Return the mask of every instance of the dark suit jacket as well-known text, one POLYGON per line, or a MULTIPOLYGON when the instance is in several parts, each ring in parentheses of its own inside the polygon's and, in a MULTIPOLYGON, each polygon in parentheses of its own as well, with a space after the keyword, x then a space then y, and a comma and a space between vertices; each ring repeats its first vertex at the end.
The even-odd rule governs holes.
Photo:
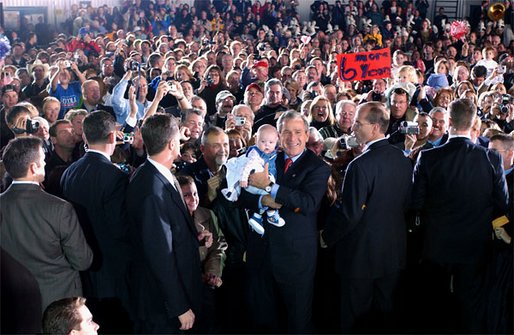
POLYGON ((38 185, 30 184, 12 184, 5 192, 0 195, 0 203, 1 207, 0 216, 1 242, 2 248, 23 265, 36 277, 41 293, 43 310, 53 301, 66 297, 82 295, 82 288, 79 276, 79 272, 87 269, 91 264, 93 256, 78 221, 77 216, 71 204, 61 199, 44 192, 38 185))
POLYGON ((33 274, 22 264, 17 261, 8 253, 4 249, 0 249, 1 253, 0 266, 0 293, 2 301, 0 330, 2 334, 37 334, 41 332, 42 301, 39 286, 33 274))
POLYGON ((492 220, 497 217, 507 212, 507 188, 502 167, 501 155, 472 143, 468 138, 451 138, 445 145, 421 152, 414 171, 413 207, 420 212, 421 225, 424 227, 425 235, 423 255, 429 260, 442 263, 454 263, 467 264, 472 263, 482 256, 487 243, 491 238, 492 220))
MULTIPOLYGON (((268 262, 278 282, 290 283, 307 282, 313 279, 316 266, 316 254, 318 240, 317 221, 317 216, 321 201, 326 191, 330 170, 327 164, 320 159, 310 150, 305 150, 299 158, 289 167, 288 171, 284 174, 284 153, 278 153, 276 160, 277 171, 276 182, 280 186, 275 201, 283 205, 279 212, 286 224, 282 227, 276 227, 264 221, 265 233, 262 238, 256 234, 251 234, 253 239, 264 240, 264 247, 269 249, 268 255, 273 255, 267 259, 261 249, 263 245, 250 243, 247 253, 248 267, 257 272, 264 262, 268 262)), ((243 190, 239 199, 243 206, 257 212, 259 196, 251 194, 243 190)))
POLYGON ((130 280, 131 291, 134 295, 133 300, 139 320, 148 320, 165 317, 173 319, 190 309, 196 314, 199 308, 201 297, 201 267, 199 253, 199 244, 194 223, 179 194, 168 181, 151 163, 147 161, 137 169, 129 185, 127 195, 127 205, 130 228, 130 235, 135 251, 135 264, 130 280))
POLYGON ((105 157, 99 153, 89 152, 66 169, 61 179, 61 185, 64 197, 74 205, 89 242, 93 249, 94 255, 94 262, 87 275, 90 287, 85 285, 85 292, 88 297, 102 298, 109 297, 123 297, 127 294, 123 279, 127 272, 129 249, 127 237, 128 224, 126 220, 126 215, 124 203, 126 190, 128 183, 128 176, 116 167, 105 157))
POLYGON ((406 231, 405 212, 410 194, 412 171, 412 163, 406 158, 401 150, 389 143, 386 138, 370 145, 368 149, 349 164, 343 184, 341 202, 329 218, 323 237, 329 246, 336 245, 336 271, 346 278, 379 278, 398 271, 405 266, 406 246, 406 231))

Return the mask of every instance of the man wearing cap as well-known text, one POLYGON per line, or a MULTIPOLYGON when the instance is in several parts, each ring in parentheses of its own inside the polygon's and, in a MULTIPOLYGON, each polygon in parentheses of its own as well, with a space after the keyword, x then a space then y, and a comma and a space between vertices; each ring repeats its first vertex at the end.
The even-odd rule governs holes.
POLYGON ((17 104, 18 100, 18 95, 14 88, 14 86, 10 85, 4 85, 1 90, 1 101, 3 106, 0 111, 0 134, 1 138, 0 143, 0 148, 2 148, 7 144, 10 139, 15 138, 9 127, 6 120, 6 116, 13 107, 17 104))
POLYGON ((229 90, 224 90, 219 92, 216 96, 215 103, 216 109, 216 113, 210 116, 209 115, 209 119, 210 123, 216 125, 217 127, 224 128, 226 119, 228 114, 231 113, 233 107, 235 103, 236 98, 229 90))
POLYGON ((25 67, 27 64, 27 60, 24 56, 24 47, 22 44, 18 43, 14 43, 12 47, 12 55, 11 59, 12 61, 12 65, 13 65, 19 68, 21 67, 25 67))
POLYGON ((39 60, 35 60, 34 63, 28 65, 27 68, 28 72, 32 75, 33 81, 25 87, 22 91, 25 97, 29 99, 32 97, 37 95, 43 91, 45 91, 49 83, 48 75, 49 65, 39 60))
POLYGON ((266 82, 269 77, 269 65, 266 59, 259 60, 253 63, 253 55, 249 55, 247 62, 247 66, 243 70, 241 74, 241 83, 244 90, 250 83, 257 82, 266 82))

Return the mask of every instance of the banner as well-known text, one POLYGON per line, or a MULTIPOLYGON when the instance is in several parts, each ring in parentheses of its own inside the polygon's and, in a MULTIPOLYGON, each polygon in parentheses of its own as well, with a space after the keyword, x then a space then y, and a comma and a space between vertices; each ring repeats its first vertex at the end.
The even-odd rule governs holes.
POLYGON ((389 48, 379 49, 368 52, 352 53, 341 54, 337 55, 337 61, 339 77, 342 81, 359 81, 390 77, 391 73, 391 53, 389 48))

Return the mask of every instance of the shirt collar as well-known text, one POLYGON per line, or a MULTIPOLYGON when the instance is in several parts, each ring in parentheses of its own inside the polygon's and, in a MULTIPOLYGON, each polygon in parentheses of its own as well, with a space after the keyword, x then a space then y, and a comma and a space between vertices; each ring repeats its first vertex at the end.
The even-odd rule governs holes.
POLYGON ((369 147, 375 143, 379 142, 379 141, 387 139, 384 137, 382 138, 378 138, 380 139, 373 140, 367 143, 363 150, 364 151, 368 149, 369 149, 369 147))
POLYGON ((289 158, 291 158, 292 162, 294 163, 305 151, 307 149, 304 149, 304 151, 301 151, 303 152, 295 156, 289 157, 284 151, 284 160, 285 160, 289 158))
POLYGON ((153 160, 149 157, 147 157, 148 162, 149 162, 169 181, 171 185, 175 188, 175 184, 173 176, 170 170, 168 169, 163 165, 153 160))
POLYGON ((505 173, 503 174, 508 175, 510 173, 512 173, 514 169, 514 166, 511 167, 503 172, 505 173))
POLYGON ((37 182, 29 181, 14 181, 16 180, 12 181, 12 184, 15 185, 15 184, 24 185, 32 184, 35 185, 39 186, 41 185, 37 182))

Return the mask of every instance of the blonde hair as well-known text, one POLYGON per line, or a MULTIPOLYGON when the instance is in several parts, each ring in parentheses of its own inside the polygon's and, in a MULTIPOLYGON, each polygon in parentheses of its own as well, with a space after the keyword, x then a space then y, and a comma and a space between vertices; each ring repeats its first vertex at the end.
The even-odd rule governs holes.
POLYGON ((401 74, 405 73, 409 82, 413 84, 417 84, 418 82, 418 80, 416 70, 413 66, 409 65, 402 65, 399 69, 397 73, 397 77, 396 79, 398 80, 401 74))
POLYGON ((331 104, 331 102, 324 96, 318 96, 313 99, 311 104, 309 108, 309 111, 308 120, 310 124, 314 118, 312 116, 314 107, 320 102, 326 102, 327 106, 328 116, 327 120, 331 126, 335 123, 335 119, 331 104))

